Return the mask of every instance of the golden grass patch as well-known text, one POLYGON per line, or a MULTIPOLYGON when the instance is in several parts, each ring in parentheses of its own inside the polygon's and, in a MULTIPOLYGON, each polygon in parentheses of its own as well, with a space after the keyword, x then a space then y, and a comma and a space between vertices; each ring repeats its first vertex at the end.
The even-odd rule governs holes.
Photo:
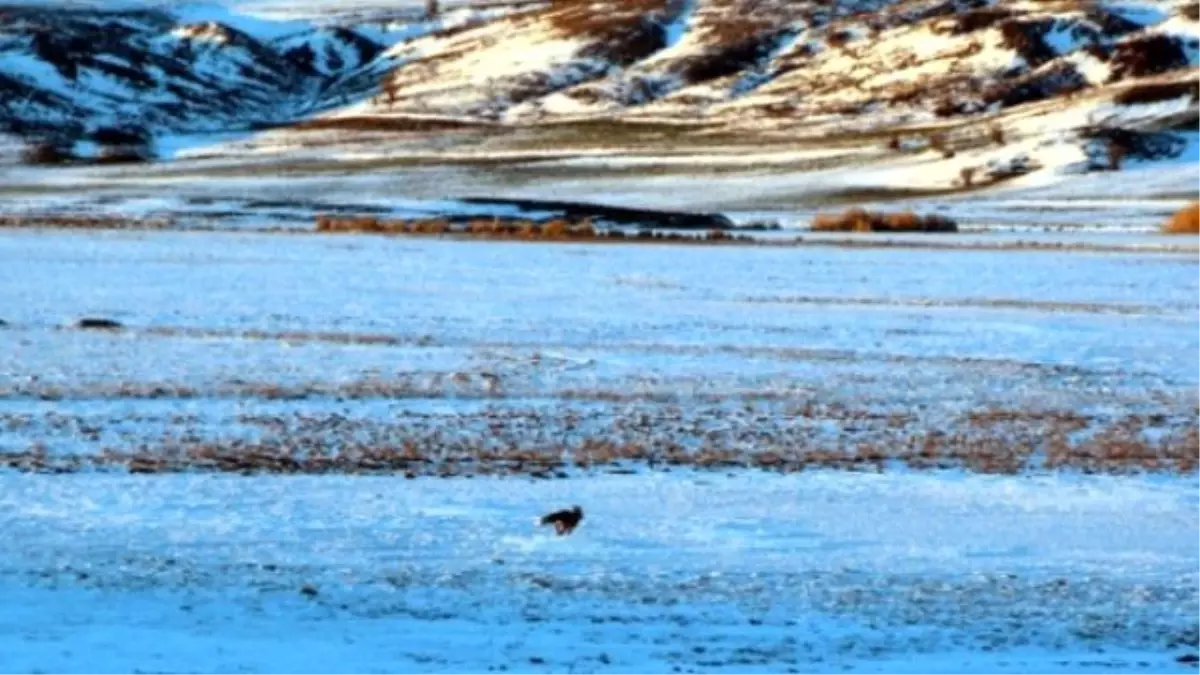
POLYGON ((813 219, 811 225, 812 230, 822 232, 958 232, 957 223, 950 218, 936 214, 920 215, 910 211, 889 213, 868 211, 855 206, 839 214, 817 214, 813 219))
POLYGON ((1200 202, 1192 202, 1172 215, 1170 219, 1162 226, 1162 232, 1169 234, 1200 234, 1200 202))

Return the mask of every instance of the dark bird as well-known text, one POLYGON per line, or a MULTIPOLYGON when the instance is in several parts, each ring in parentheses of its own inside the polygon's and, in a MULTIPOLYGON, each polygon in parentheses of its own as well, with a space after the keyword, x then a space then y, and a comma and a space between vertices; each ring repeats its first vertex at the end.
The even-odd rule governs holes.
POLYGON ((581 506, 574 506, 570 509, 566 509, 554 512, 542 517, 540 521, 541 526, 553 524, 557 535, 561 536, 569 534, 576 528, 583 518, 583 512, 581 506))

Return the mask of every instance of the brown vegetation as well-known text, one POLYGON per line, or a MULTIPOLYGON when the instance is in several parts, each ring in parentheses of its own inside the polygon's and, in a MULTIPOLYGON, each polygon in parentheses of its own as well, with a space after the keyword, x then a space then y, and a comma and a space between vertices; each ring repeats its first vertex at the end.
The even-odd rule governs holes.
POLYGON ((119 229, 139 230, 144 229, 163 229, 172 226, 172 221, 163 219, 155 219, 69 214, 28 214, 4 216, 0 214, 0 228, 44 228, 67 229, 100 229, 104 230, 119 229))
POLYGON ((1144 77, 1187 67, 1190 62, 1180 37, 1159 33, 1146 33, 1123 41, 1117 44, 1110 61, 1111 67, 1110 82, 1116 82, 1129 78, 1144 77))
POLYGON ((957 232, 957 223, 951 219, 937 214, 921 216, 910 211, 893 213, 873 212, 856 207, 839 214, 819 214, 813 218, 811 227, 814 231, 831 232, 957 232))
POLYGON ((1192 202, 1171 216, 1163 226, 1162 231, 1169 234, 1200 234, 1200 202, 1192 202))
POLYGON ((1015 18, 1002 21, 999 25, 1000 32, 1005 46, 1016 51, 1032 69, 1056 57, 1055 51, 1046 44, 1044 37, 1054 26, 1054 20, 1050 18, 1015 18))
POLYGON ((77 159, 68 148, 62 145, 50 142, 36 142, 23 147, 21 154, 21 160, 23 164, 34 166, 51 166, 71 163, 77 159))
MULTIPOLYGON (((551 218, 542 222, 521 218, 472 219, 462 223, 455 223, 445 218, 404 219, 388 220, 371 217, 340 217, 322 214, 315 217, 317 233, 361 233, 427 235, 454 235, 472 238, 558 241, 625 240, 625 234, 619 230, 598 231, 589 217, 579 219, 551 218)), ((710 242, 753 241, 748 235, 733 235, 714 229, 704 234, 654 233, 647 229, 645 239, 672 241, 710 242)))
MULTIPOLYGON (((1092 473, 1167 472, 1195 473, 1200 440, 1194 417, 1160 414, 1132 414, 1114 419, 1098 418, 1068 410, 976 409, 933 429, 911 414, 809 402, 787 408, 787 415, 859 430, 853 437, 803 436, 804 425, 746 425, 747 419, 730 420, 739 432, 707 436, 691 450, 687 438, 662 428, 663 418, 643 412, 611 421, 612 434, 587 435, 570 442, 529 435, 529 427, 552 428, 579 423, 581 414, 596 423, 598 413, 492 409, 464 416, 451 426, 427 426, 417 422, 350 419, 340 415, 242 415, 237 422, 262 429, 259 441, 206 439, 195 433, 176 434, 129 449, 105 448, 93 453, 51 453, 42 445, 0 455, 0 466, 31 472, 64 473, 91 469, 124 470, 134 473, 206 472, 312 474, 337 473, 394 473, 409 476, 465 477, 487 475, 566 478, 573 472, 607 471, 628 473, 686 467, 704 470, 752 469, 788 473, 817 468, 880 472, 895 464, 914 469, 956 469, 1001 474, 1072 469, 1092 473)), ((27 420, 0 419, 4 424, 27 424, 27 420)), ((190 424, 182 417, 171 424, 190 424)), ((56 425, 70 418, 59 415, 56 425)))
POLYGON ((927 140, 929 148, 942 154, 943 158, 949 159, 955 157, 955 151, 949 147, 949 138, 943 133, 935 133, 928 136, 927 140))

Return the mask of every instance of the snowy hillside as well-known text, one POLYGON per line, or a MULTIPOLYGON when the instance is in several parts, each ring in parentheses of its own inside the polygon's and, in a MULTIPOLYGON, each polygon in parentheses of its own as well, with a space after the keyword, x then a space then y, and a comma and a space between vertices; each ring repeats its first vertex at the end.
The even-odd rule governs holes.
POLYGON ((319 101, 321 91, 342 76, 367 66, 385 47, 376 40, 402 39, 440 28, 445 21, 415 22, 406 17, 399 25, 380 22, 358 31, 338 25, 295 20, 270 20, 240 15, 218 6, 187 6, 171 9, 134 9, 97 5, 83 8, 46 3, 0 7, 0 133, 77 144, 76 151, 93 140, 105 145, 104 132, 155 136, 183 132, 216 132, 286 124, 308 115, 319 101))
MULTIPOLYGON (((380 140, 367 132, 413 130, 413 118, 540 129, 567 123, 688 124, 698 145, 716 136, 773 141, 811 139, 854 154, 836 161, 887 163, 908 177, 917 158, 924 164, 912 188, 979 188, 1027 174, 1121 169, 1141 161, 1192 160, 1197 116, 1200 28, 1194 4, 1167 1, 1042 3, 1013 0, 843 0, 836 2, 762 0, 604 0, 481 4, 446 9, 433 19, 411 3, 388 10, 379 3, 353 3, 331 13, 250 16, 225 8, 188 5, 172 9, 66 9, 36 4, 7 7, 0 25, 0 128, 26 138, 49 134, 70 142, 94 140, 98 130, 114 127, 151 135, 281 128, 249 142, 255 150, 277 151, 380 140), (333 129, 332 139, 312 133, 333 129)), ((574 138, 554 147, 571 153, 574 138)))

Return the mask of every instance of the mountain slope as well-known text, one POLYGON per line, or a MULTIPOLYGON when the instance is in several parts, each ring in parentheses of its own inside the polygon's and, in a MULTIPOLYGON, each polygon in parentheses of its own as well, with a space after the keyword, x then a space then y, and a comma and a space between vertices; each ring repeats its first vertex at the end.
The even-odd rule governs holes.
POLYGON ((843 0, 839 3, 772 0, 600 0, 535 6, 474 27, 421 37, 389 49, 357 77, 376 80, 375 96, 327 113, 319 126, 352 129, 387 120, 431 115, 523 126, 588 120, 707 123, 716 133, 793 140, 799 138, 858 145, 887 143, 891 152, 875 157, 907 172, 906 154, 938 155, 937 168, 906 179, 913 188, 974 188, 1044 169, 1079 171, 1118 169, 1138 161, 1189 157, 1196 144, 1199 32, 1194 4, 1163 2, 1122 3, 959 0, 843 0))
MULTIPOLYGON (((386 38, 396 31, 359 31, 336 25, 312 25, 291 21, 280 25, 300 29, 277 36, 270 21, 227 22, 194 17, 190 11, 83 9, 53 6, 0 6, 0 130, 26 137, 51 137, 66 141, 92 138, 100 128, 134 129, 152 135, 232 130, 285 124, 311 113, 321 100, 320 92, 340 78, 370 64, 385 47, 365 33, 374 32, 386 38)), ((434 30, 442 24, 404 23, 401 38, 434 30)))
POLYGON ((369 23, 312 24, 283 36, 239 29, 234 21, 201 21, 160 11, 103 12, 9 8, 0 35, 0 125, 21 135, 48 131, 85 137, 101 126, 137 125, 154 134, 285 126, 304 120, 303 129, 342 129, 337 143, 358 131, 402 128, 415 117, 527 127, 582 121, 700 123, 719 133, 879 146, 885 143, 894 163, 913 153, 941 157, 941 169, 915 178, 915 185, 977 187, 1043 168, 1116 169, 1132 161, 1188 156, 1196 127, 1200 44, 1195 5, 1183 1, 1108 2, 996 0, 558 0, 456 9, 438 18, 373 15, 369 23))

